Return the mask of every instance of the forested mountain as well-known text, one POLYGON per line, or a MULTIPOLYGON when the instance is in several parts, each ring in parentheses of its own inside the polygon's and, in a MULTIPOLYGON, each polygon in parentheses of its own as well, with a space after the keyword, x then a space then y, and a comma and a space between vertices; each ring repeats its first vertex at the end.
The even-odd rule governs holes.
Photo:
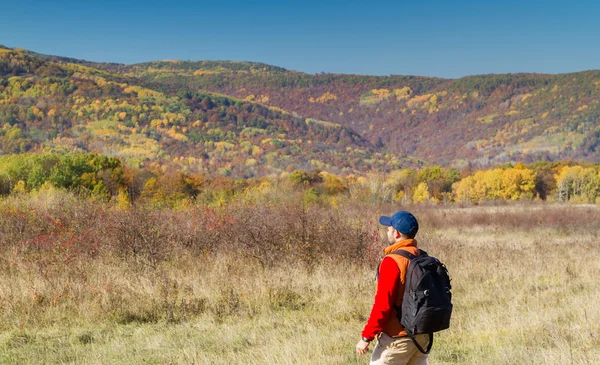
POLYGON ((207 67, 201 62, 152 62, 125 67, 119 72, 169 88, 186 87, 223 93, 340 124, 351 128, 384 151, 412 155, 431 162, 446 165, 463 166, 469 164, 492 165, 509 161, 532 161, 542 159, 572 158, 596 160, 600 157, 598 119, 600 108, 600 70, 558 75, 530 74, 485 75, 465 77, 457 80, 404 76, 388 76, 384 77, 353 75, 325 74, 313 75, 290 71, 272 70, 248 65, 243 69, 234 63, 221 62, 218 66, 207 67))
POLYGON ((61 152, 93 152, 122 157, 133 166, 147 165, 152 163, 194 172, 203 172, 244 177, 268 175, 300 168, 311 169, 317 168, 340 172, 359 172, 375 168, 384 170, 408 164, 417 164, 404 158, 377 153, 370 143, 350 129, 336 124, 289 113, 283 109, 200 90, 192 90, 184 86, 173 88, 158 88, 125 74, 114 72, 120 65, 105 64, 100 68, 91 67, 91 63, 82 61, 74 63, 69 59, 38 55, 31 52, 1 48, 0 54, 0 150, 5 154, 32 151, 61 152))
POLYGON ((198 172, 246 177, 278 174, 296 169, 324 169, 340 173, 358 173, 372 170, 385 171, 427 163, 461 167, 497 165, 506 162, 562 159, 566 158, 596 160, 600 157, 600 70, 561 75, 519 74, 473 76, 454 80, 411 76, 373 76, 303 73, 261 63, 217 61, 156 61, 133 65, 90 62, 0 46, 0 154, 31 151, 74 152, 94 152, 116 156, 135 166, 157 165, 198 172))

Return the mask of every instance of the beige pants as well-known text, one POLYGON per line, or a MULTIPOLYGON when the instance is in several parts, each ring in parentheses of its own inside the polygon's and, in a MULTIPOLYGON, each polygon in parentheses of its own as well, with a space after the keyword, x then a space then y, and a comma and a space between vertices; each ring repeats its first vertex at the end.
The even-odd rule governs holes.
MULTIPOLYGON (((378 337, 377 343, 372 353, 370 365, 427 365, 427 355, 420 352, 409 337, 393 338, 382 332, 378 337)), ((422 348, 426 349, 429 339, 427 333, 414 336, 422 348)))

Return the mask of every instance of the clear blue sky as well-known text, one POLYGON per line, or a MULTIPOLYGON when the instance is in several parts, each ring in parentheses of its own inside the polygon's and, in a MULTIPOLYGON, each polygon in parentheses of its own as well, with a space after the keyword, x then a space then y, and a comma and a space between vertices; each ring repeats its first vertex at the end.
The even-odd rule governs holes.
POLYGON ((106 62, 133 63, 160 59, 258 61, 308 73, 329 72, 383 75, 394 74, 457 77, 474 74, 518 72, 560 73, 600 68, 600 1, 526 1, 451 1, 402 1, 338 1, 332 0, 310 1, 238 1, 216 0, 178 1, 174 0, 118 1, 109 0, 51 1, 3 0, 0 6, 0 43, 10 47, 26 48, 37 52, 106 62))

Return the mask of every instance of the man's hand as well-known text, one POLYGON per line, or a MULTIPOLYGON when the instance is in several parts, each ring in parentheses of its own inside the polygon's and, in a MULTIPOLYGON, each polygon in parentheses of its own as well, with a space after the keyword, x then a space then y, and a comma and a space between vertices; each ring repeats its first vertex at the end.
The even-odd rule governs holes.
POLYGON ((356 353, 360 355, 363 355, 367 353, 370 343, 362 339, 357 343, 356 348, 356 353))

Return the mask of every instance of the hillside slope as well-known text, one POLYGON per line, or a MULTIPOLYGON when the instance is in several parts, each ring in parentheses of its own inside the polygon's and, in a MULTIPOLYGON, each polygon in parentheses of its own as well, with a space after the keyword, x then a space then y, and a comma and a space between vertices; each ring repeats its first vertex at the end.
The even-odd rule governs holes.
POLYGON ((98 152, 122 157, 134 165, 155 163, 179 168, 244 177, 276 174, 298 168, 308 169, 319 168, 342 173, 358 173, 371 170, 386 171, 401 167, 426 163, 457 167, 497 165, 507 162, 566 159, 598 160, 600 156, 600 70, 558 75, 528 74, 480 75, 453 80, 428 77, 321 74, 313 75, 255 62, 205 61, 155 61, 133 65, 91 62, 0 47, 0 150, 4 153, 50 150, 68 150, 98 152))
POLYGON ((331 122, 308 118, 274 107, 204 91, 192 91, 185 87, 155 89, 130 76, 113 72, 120 65, 106 64, 99 68, 91 67, 92 63, 79 62, 47 56, 42 57, 32 52, 2 48, 0 53, 0 151, 5 154, 32 151, 55 151, 96 152, 122 157, 129 163, 136 166, 154 163, 194 171, 246 177, 274 174, 299 168, 310 169, 319 168, 348 173, 377 169, 387 169, 417 163, 401 157, 381 155, 374 150, 370 143, 350 129, 331 122))
POLYGON ((483 75, 451 80, 424 77, 394 76, 379 77, 373 76, 326 74, 313 75, 290 71, 262 69, 258 67, 244 69, 234 68, 232 63, 223 62, 217 67, 208 68, 203 62, 152 62, 128 66, 120 70, 123 74, 171 88, 186 87, 220 92, 243 99, 254 100, 301 114, 338 123, 354 130, 386 152, 408 154, 439 164, 460 166, 472 163, 483 165, 507 162, 573 158, 595 160, 599 159, 600 70, 558 75, 528 74, 483 75))

